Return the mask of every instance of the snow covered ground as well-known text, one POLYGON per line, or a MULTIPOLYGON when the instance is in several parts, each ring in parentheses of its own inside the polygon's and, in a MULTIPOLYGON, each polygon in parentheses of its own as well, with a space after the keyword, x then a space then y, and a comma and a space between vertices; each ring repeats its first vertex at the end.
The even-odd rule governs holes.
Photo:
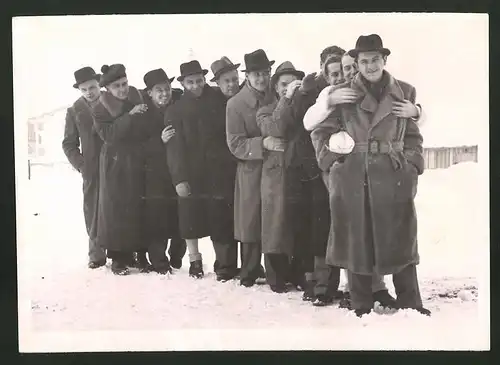
MULTIPOLYGON (((65 165, 53 167, 33 167, 31 181, 18 185, 19 226, 18 251, 20 351, 99 351, 239 349, 244 350, 318 349, 332 350, 383 349, 489 349, 489 284, 488 249, 489 245, 487 184, 484 167, 476 163, 463 163, 444 170, 428 170, 420 178, 417 199, 420 253, 419 278, 424 304, 434 313, 430 319, 412 311, 402 311, 392 315, 371 314, 360 319, 348 311, 335 307, 316 308, 301 300, 301 293, 274 294, 266 286, 240 287, 236 282, 218 283, 211 271, 214 255, 210 239, 203 239, 200 245, 207 275, 202 281, 188 278, 186 255, 183 268, 169 277, 135 272, 125 278, 111 275, 109 266, 94 270, 87 269, 87 242, 83 219, 80 176, 65 165)), ((392 292, 391 277, 385 277, 392 292)))

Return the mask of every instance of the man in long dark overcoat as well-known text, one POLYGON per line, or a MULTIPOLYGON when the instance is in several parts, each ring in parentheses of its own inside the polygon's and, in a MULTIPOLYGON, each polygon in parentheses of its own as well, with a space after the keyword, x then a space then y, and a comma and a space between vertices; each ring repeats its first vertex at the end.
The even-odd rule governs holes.
MULTIPOLYGON (((142 219, 143 219, 142 230, 143 240, 147 241, 149 259, 153 270, 161 274, 171 273, 171 267, 180 268, 186 248, 186 242, 180 238, 178 226, 177 198, 168 169, 165 144, 172 138, 175 132, 172 128, 164 128, 164 115, 166 108, 179 100, 183 91, 179 89, 172 89, 171 84, 172 80, 167 75, 163 69, 154 69, 144 75, 145 89, 141 91, 148 107, 145 117, 145 126, 148 135, 143 147, 144 189, 143 197, 144 201, 142 219), (169 250, 170 259, 165 255, 169 238, 171 242, 169 250)), ((145 250, 137 254, 145 256, 145 250)))
POLYGON ((235 238, 241 242, 242 256, 242 262, 240 274, 240 284, 249 287, 254 285, 261 272, 261 218, 261 179, 264 156, 269 150, 283 150, 283 140, 271 136, 263 137, 256 121, 256 113, 259 108, 276 100, 275 92, 269 88, 271 68, 275 61, 269 61, 265 52, 260 49, 244 56, 246 68, 246 82, 240 92, 228 101, 226 111, 226 121, 227 143, 232 154, 238 159, 234 197, 235 201, 234 217, 235 229, 235 238))
POLYGON ((71 107, 67 109, 63 142, 62 147, 64 152, 72 166, 82 175, 83 185, 83 209, 86 227, 89 238, 88 263, 89 268, 94 269, 106 264, 106 253, 97 241, 97 214, 99 186, 99 157, 102 141, 94 128, 91 110, 92 106, 99 102, 100 91, 99 80, 100 76, 90 67, 85 67, 78 70, 74 73, 76 83, 72 86, 79 90, 82 95, 71 107))
POLYGON ((112 260, 112 272, 117 275, 127 275, 133 253, 147 248, 147 243, 142 240, 141 233, 144 183, 142 146, 147 138, 147 132, 144 112, 148 109, 141 94, 136 88, 129 86, 124 64, 114 64, 110 66, 105 65, 101 68, 102 74, 99 85, 107 89, 101 93, 99 101, 92 109, 95 129, 103 141, 100 157, 99 178, 99 200, 97 237, 101 246, 107 249, 108 255, 112 260))
POLYGON ((319 166, 327 175, 327 185, 330 193, 331 227, 326 258, 327 264, 348 269, 352 310, 359 316, 370 312, 373 306, 372 274, 386 275, 392 274, 397 296, 396 308, 413 308, 425 314, 431 313, 423 307, 417 280, 416 266, 419 262, 417 242, 417 222, 414 202, 419 174, 423 173, 422 138, 414 119, 419 114, 415 104, 416 91, 414 87, 402 81, 397 80, 384 69, 389 50, 384 48, 380 37, 375 34, 358 38, 355 48, 348 53, 356 59, 359 72, 349 85, 359 96, 356 102, 338 105, 332 112, 311 134, 319 166))

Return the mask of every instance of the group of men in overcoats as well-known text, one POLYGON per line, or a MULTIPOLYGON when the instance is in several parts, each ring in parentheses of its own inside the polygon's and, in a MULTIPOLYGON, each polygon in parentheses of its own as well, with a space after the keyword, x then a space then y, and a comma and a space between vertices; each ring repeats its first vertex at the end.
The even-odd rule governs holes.
POLYGON ((239 85, 238 65, 223 57, 211 64, 215 88, 206 82, 207 71, 195 60, 181 64, 178 79, 184 90, 172 89, 172 81, 162 68, 150 71, 143 77, 146 87, 141 91, 129 85, 124 64, 104 65, 99 76, 89 66, 75 72, 75 86, 83 94, 67 112, 63 148, 71 164, 83 175, 84 212, 89 238, 89 268, 104 266, 108 256, 112 261, 111 270, 118 275, 127 275, 130 267, 166 274, 182 266, 182 257, 188 252, 190 277, 204 277, 203 261, 198 245, 199 238, 210 236, 215 252, 214 270, 218 281, 223 282, 237 278, 242 286, 251 287, 264 277, 272 292, 283 293, 294 287, 304 291, 303 299, 323 307, 340 299, 340 306, 354 310, 358 316, 369 313, 376 302, 393 309, 412 308, 429 315, 429 311, 422 306, 416 271, 418 261, 416 214, 414 205, 418 176, 423 173, 422 139, 418 125, 423 114, 413 86, 395 78, 384 69, 389 52, 378 35, 360 36, 355 47, 348 52, 337 46, 327 47, 320 56, 321 72, 306 75, 289 61, 282 62, 271 75, 272 62, 262 48, 245 55, 245 82, 239 85), (382 276, 393 275, 396 299, 389 294, 382 276), (348 292, 339 290, 341 268, 347 272, 348 292), (237 267, 239 242, 241 267, 237 267), (169 238, 171 242, 167 258, 166 252, 169 238))

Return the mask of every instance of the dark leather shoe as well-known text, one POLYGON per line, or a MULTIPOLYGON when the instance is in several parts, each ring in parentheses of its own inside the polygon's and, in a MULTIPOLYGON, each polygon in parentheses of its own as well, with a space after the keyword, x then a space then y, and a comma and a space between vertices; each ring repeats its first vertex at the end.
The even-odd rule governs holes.
POLYGON ((373 295, 373 301, 376 302, 378 301, 382 307, 389 308, 396 308, 397 304, 396 299, 389 294, 388 290, 379 290, 381 291, 374 292, 373 295))
POLYGON ((96 269, 100 267, 105 266, 106 262, 106 260, 103 260, 99 261, 89 261, 88 266, 88 268, 92 269, 96 269))

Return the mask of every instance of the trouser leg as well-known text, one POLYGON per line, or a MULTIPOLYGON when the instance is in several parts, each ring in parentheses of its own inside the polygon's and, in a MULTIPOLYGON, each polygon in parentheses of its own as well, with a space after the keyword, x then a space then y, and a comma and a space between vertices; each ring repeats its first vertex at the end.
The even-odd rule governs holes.
POLYGON ((218 274, 236 274, 237 264, 237 242, 233 240, 228 241, 213 241, 214 250, 215 252, 217 265, 214 264, 215 268, 215 272, 218 274))
POLYGON ((167 242, 166 240, 160 241, 152 242, 148 249, 148 253, 149 259, 154 270, 168 270, 170 267, 170 263, 168 257, 166 256, 167 242))
POLYGON ((373 306, 372 279, 372 275, 362 275, 353 273, 349 271, 347 272, 348 278, 350 295, 352 308, 355 309, 371 309, 373 306))
POLYGON ((315 259, 315 270, 314 274, 316 281, 314 289, 314 293, 317 297, 319 295, 332 296, 338 289, 340 278, 340 268, 332 266, 326 264, 324 257, 320 257, 316 256, 315 259))
POLYGON ((105 249, 104 249, 97 243, 97 239, 93 239, 89 238, 89 261, 92 262, 99 262, 106 261, 106 254, 105 249))
POLYGON ((397 297, 397 303, 399 307, 404 308, 417 308, 422 307, 422 301, 418 283, 417 273, 415 264, 406 266, 402 271, 393 275, 393 281, 397 297))
POLYGON ((177 262, 181 263, 187 249, 187 245, 185 240, 179 237, 174 237, 170 239, 170 246, 168 250, 169 258, 170 256, 170 261, 177 262))
POLYGON ((287 255, 283 254, 264 254, 264 262, 265 266, 266 276, 267 283, 271 286, 284 287, 286 279, 288 272, 289 259, 287 255))
POLYGON ((241 266, 240 277, 241 281, 250 281, 255 282, 259 274, 261 266, 261 242, 253 242, 251 243, 241 243, 241 248, 242 262, 241 266))

